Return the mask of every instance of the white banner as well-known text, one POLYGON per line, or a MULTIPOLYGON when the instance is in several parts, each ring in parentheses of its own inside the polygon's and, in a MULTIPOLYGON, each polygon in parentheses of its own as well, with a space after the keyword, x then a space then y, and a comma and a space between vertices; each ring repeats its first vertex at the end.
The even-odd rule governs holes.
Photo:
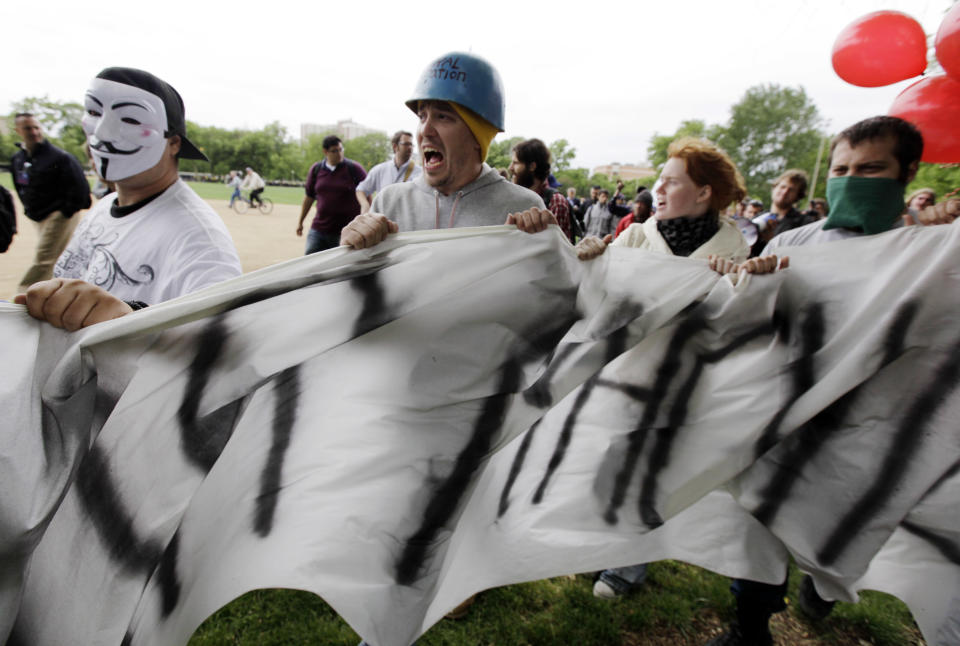
POLYGON ((792 250, 790 270, 734 283, 709 271, 704 262, 615 247, 588 264, 578 261, 558 230, 532 236, 504 227, 404 234, 363 253, 338 249, 285 263, 72 335, 35 322, 16 306, 0 306, 4 376, 0 400, 7 421, 0 442, 0 637, 11 630, 10 644, 184 644, 206 616, 245 591, 266 587, 301 588, 322 595, 365 639, 378 646, 406 646, 469 594, 492 586, 666 558, 685 560, 725 574, 779 584, 790 553, 813 576, 822 595, 851 601, 863 587, 887 590, 908 602, 930 644, 960 643, 960 430, 959 227, 941 225, 792 250))

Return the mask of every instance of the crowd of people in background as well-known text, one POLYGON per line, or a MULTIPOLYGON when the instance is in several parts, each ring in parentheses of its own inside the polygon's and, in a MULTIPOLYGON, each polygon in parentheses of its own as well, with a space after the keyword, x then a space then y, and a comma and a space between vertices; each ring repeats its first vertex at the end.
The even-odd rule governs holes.
MULTIPOLYGON (((495 169, 503 178, 538 193, 568 239, 574 243, 588 236, 616 239, 633 223, 642 224, 657 212, 654 195, 657 186, 638 185, 632 195, 626 195, 624 182, 617 179, 614 193, 598 184, 590 186, 588 197, 579 198, 576 186, 564 189, 551 172, 550 151, 541 139, 528 139, 515 145, 512 152, 513 160, 509 167, 495 169)), ((809 179, 804 169, 788 169, 773 181, 770 196, 747 196, 727 206, 722 213, 734 222, 751 247, 751 257, 755 257, 772 238, 786 231, 826 218, 829 213, 829 204, 824 197, 807 198, 809 179)), ((339 244, 339 233, 352 217, 369 211, 374 195, 390 183, 415 180, 424 171, 416 158, 413 133, 400 130, 391 139, 392 157, 372 169, 369 178, 361 165, 351 160, 343 167, 351 169, 348 184, 354 184, 355 206, 345 183, 340 207, 330 202, 315 212, 310 230, 324 232, 328 242, 319 246, 310 244, 308 254, 339 244), (332 209, 342 210, 333 225, 322 224, 319 215, 332 209)), ((242 170, 232 170, 225 177, 208 173, 182 173, 187 180, 225 182, 230 190, 228 205, 242 199, 256 207, 268 185, 304 186, 308 197, 314 192, 312 204, 317 201, 316 190, 326 197, 325 187, 316 185, 318 169, 332 168, 327 143, 337 140, 342 157, 342 140, 332 134, 324 140, 325 159, 310 167, 306 180, 265 180, 249 166, 242 170)), ((43 212, 48 205, 38 206, 36 195, 44 195, 47 189, 38 187, 44 180, 38 170, 33 170, 37 177, 33 188, 18 192, 27 218, 46 223, 42 228, 36 263, 53 263, 72 233, 70 217, 47 217, 43 212), (45 240, 61 231, 59 242, 45 240), (67 226, 55 226, 62 218, 67 226)), ((20 151, 12 162, 15 174, 19 172, 20 184, 24 183, 23 163, 37 137, 40 150, 65 156, 64 168, 73 168, 75 185, 83 167, 80 162, 44 139, 40 125, 33 115, 24 113, 15 116, 15 130, 21 136, 20 151)), ((7 196, 0 192, 0 245, 6 251, 17 230, 14 206, 6 202, 7 196)), ((906 198, 904 215, 914 214, 936 204, 936 192, 930 188, 919 188, 906 198)), ((99 200, 114 190, 114 184, 96 176, 92 195, 99 200)), ((22 289, 36 282, 30 273, 22 282, 22 289)), ((310 208, 304 207, 303 219, 310 208)))

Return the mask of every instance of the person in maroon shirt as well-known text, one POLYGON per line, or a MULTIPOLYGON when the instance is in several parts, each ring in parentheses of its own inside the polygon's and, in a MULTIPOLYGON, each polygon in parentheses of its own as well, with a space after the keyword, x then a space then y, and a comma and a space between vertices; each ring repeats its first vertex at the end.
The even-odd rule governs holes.
POLYGON ((341 231, 360 212, 361 208, 356 196, 356 187, 366 176, 365 170, 357 163, 344 157, 341 138, 331 134, 323 140, 324 159, 313 164, 309 171, 305 189, 306 195, 303 201, 296 234, 303 236, 303 223, 313 203, 317 203, 316 213, 307 236, 305 255, 339 246, 341 231))

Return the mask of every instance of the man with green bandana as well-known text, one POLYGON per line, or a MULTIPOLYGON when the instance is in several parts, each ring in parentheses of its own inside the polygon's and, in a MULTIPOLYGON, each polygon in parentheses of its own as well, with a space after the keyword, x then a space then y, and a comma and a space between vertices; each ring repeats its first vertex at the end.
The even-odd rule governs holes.
POLYGON ((883 232, 902 225, 905 188, 916 174, 923 148, 922 135, 913 125, 897 117, 879 116, 861 121, 841 132, 831 145, 827 186, 827 200, 830 205, 830 212, 827 218, 784 233, 773 238, 764 250, 763 255, 773 254, 778 247, 808 245, 883 232))
POLYGON ((415 138, 422 158, 423 174, 414 181, 386 186, 375 198, 369 213, 359 215, 342 230, 340 244, 363 249, 379 243, 389 234, 399 231, 514 224, 523 231, 535 233, 557 223, 552 213, 545 209, 542 199, 531 190, 509 183, 484 161, 493 137, 504 130, 504 105, 501 79, 495 68, 483 59, 471 54, 454 52, 434 60, 422 74, 407 105, 420 119, 415 138))
MULTIPOLYGON (((827 218, 785 232, 773 238, 763 251, 764 256, 779 252, 780 247, 808 245, 879 233, 903 225, 904 195, 906 186, 915 176, 923 149, 923 135, 911 124, 897 117, 879 116, 861 121, 841 132, 831 144, 827 190, 830 212, 827 218)), ((772 646, 773 642, 768 623, 772 614, 785 608, 786 582, 776 585, 738 579, 730 586, 737 598, 736 621, 727 631, 709 642, 706 646, 772 646)), ((834 602, 820 598, 810 577, 805 575, 798 593, 798 605, 803 612, 814 619, 822 619, 831 612, 834 602)), ((953 204, 939 208, 931 207, 918 214, 917 220, 925 225, 951 222, 960 205, 955 199, 953 204)))

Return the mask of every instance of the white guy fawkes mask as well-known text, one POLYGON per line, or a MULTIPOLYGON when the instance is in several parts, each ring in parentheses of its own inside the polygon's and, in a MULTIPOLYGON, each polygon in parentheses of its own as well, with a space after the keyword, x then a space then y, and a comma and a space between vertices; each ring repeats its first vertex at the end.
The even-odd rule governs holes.
POLYGON ((116 181, 126 179, 153 167, 159 163, 166 147, 166 137, 167 121, 165 107, 160 97, 140 88, 100 78, 94 78, 85 96, 85 113, 82 119, 82 125, 100 177, 108 181, 116 181))

